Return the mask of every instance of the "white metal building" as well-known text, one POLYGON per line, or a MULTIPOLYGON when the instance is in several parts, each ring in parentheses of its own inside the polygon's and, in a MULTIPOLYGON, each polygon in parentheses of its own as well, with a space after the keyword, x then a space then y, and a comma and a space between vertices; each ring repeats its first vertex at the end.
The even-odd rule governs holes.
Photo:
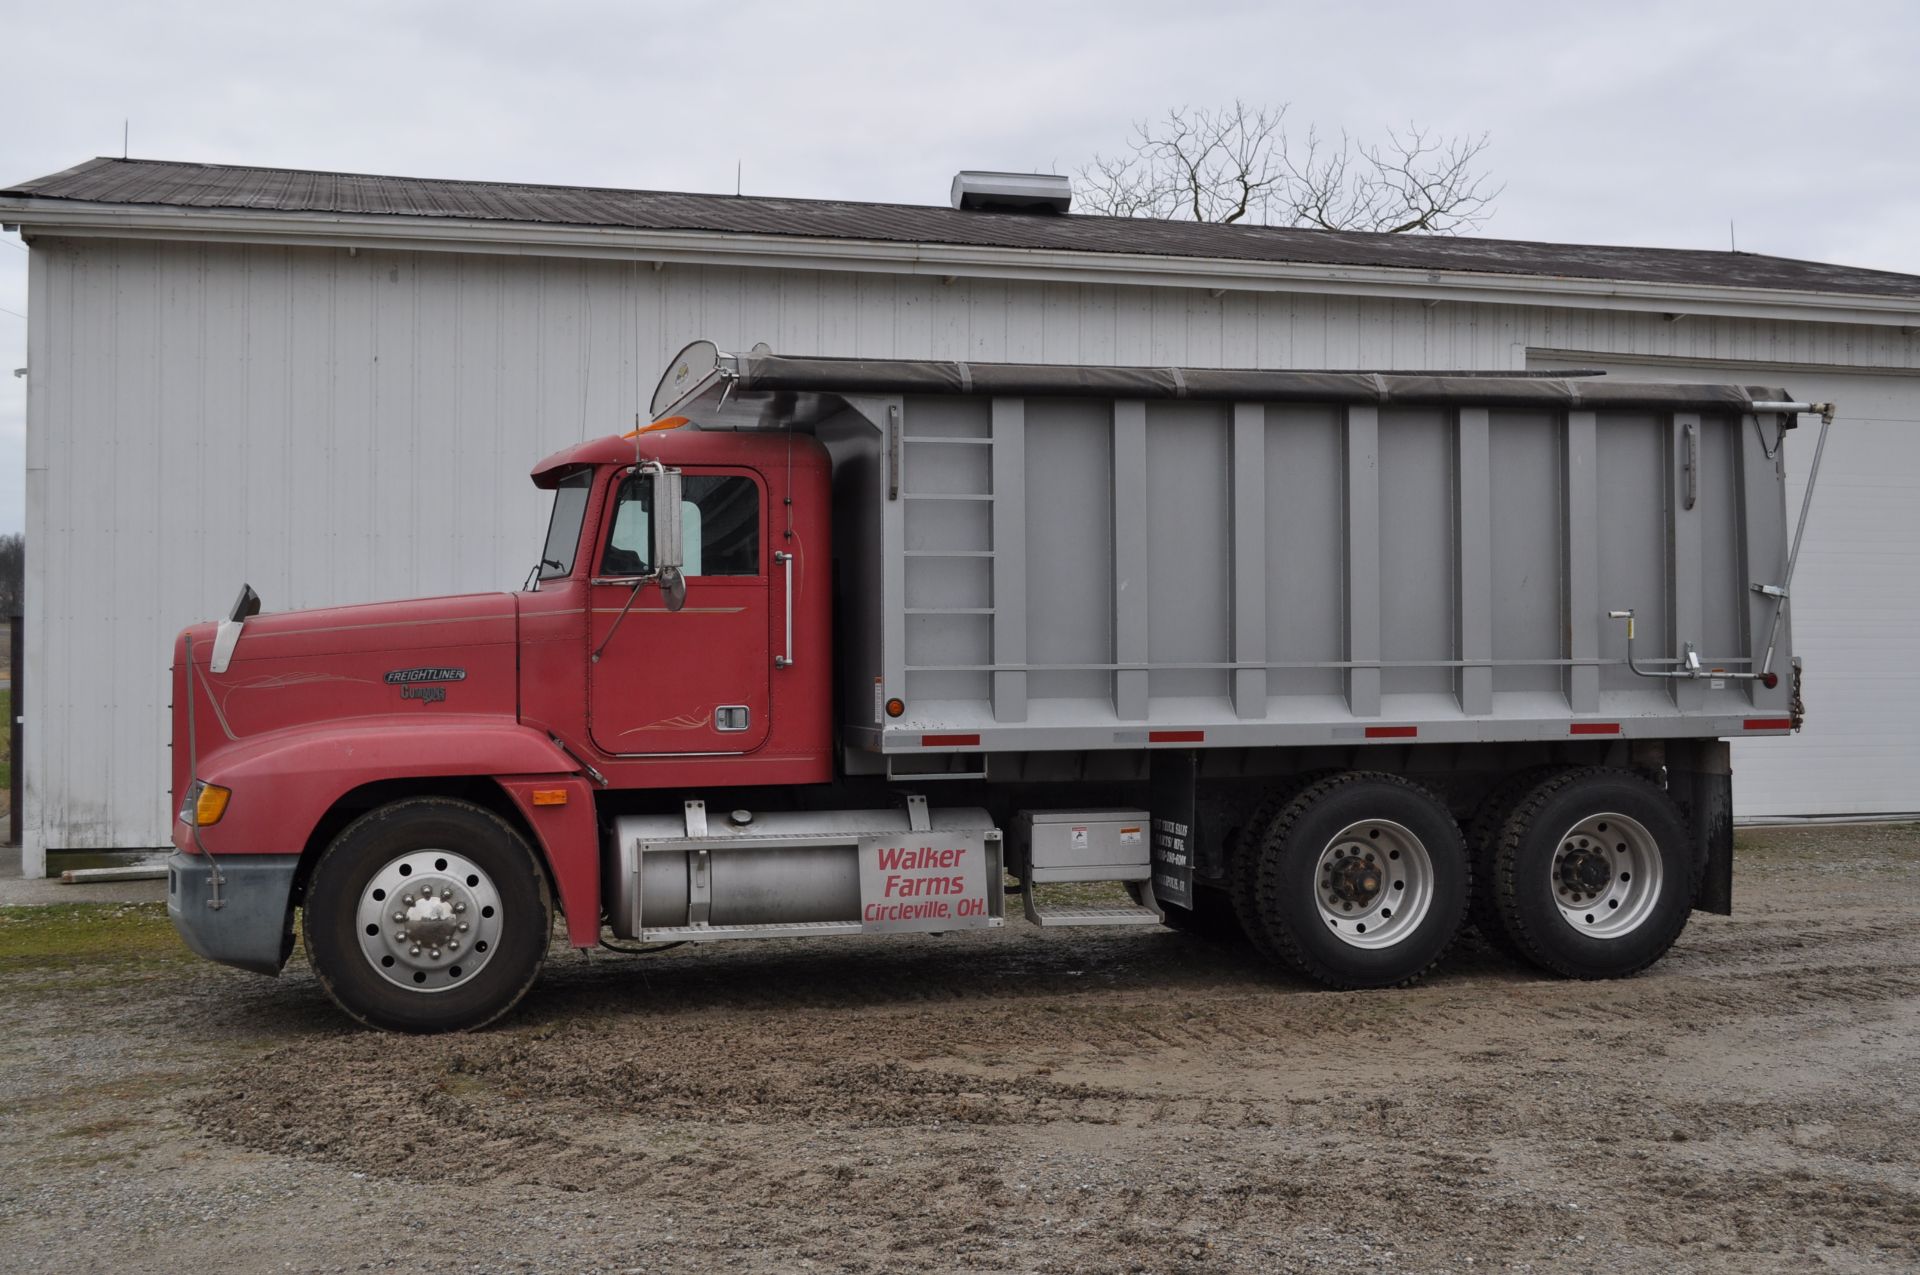
MULTIPOLYGON (((667 357, 690 339, 815 354, 1268 368, 1479 369, 1591 366, 1634 377, 1732 380, 1841 404, 1794 595, 1795 648, 1806 658, 1809 723, 1800 737, 1736 745, 1741 814, 1845 814, 1920 810, 1920 747, 1909 728, 1920 686, 1920 278, 1740 254, 1367 235, 917 207, 450 182, 104 159, 0 192, 0 218, 30 243, 25 868, 38 874, 47 850, 156 846, 167 842, 166 664, 175 631, 219 612, 248 580, 272 609, 517 586, 534 560, 546 512, 525 471, 563 443, 631 427, 667 357)), ((1789 442, 1790 471, 1804 474, 1811 429, 1789 442)))

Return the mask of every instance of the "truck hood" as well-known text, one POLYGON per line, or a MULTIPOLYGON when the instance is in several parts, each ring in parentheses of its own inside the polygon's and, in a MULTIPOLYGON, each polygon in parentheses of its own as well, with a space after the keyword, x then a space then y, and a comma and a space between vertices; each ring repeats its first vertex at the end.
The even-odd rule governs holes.
MULTIPOLYGON (((387 652, 514 642, 516 607, 511 593, 461 595, 262 614, 247 620, 233 657, 234 666, 244 661, 339 655, 351 652, 387 652)), ((218 626, 207 625, 193 631, 197 648, 202 640, 210 644, 218 626)))
POLYGON ((219 626, 205 623, 185 630, 175 642, 175 765, 186 751, 185 641, 191 637, 197 694, 193 697, 199 757, 264 735, 314 722, 402 714, 482 714, 517 717, 517 607, 514 595, 497 592, 258 615, 247 620, 224 671, 209 669, 219 626))

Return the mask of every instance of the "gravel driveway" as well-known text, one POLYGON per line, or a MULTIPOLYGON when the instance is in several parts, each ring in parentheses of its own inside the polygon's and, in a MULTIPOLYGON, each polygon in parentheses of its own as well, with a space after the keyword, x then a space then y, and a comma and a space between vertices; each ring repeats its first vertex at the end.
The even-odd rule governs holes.
POLYGON ((1696 917, 1674 954, 1641 978, 1597 985, 1541 980, 1470 944, 1419 988, 1336 995, 1262 968, 1249 955, 1166 932, 1006 929, 949 936, 745 944, 640 957, 557 955, 527 1003, 501 1030, 416 1040, 348 1030, 299 961, 276 982, 188 958, 153 904, 0 909, 0 1265, 34 1271, 828 1271, 1912 1271, 1920 1261, 1920 827, 1745 831, 1735 918, 1696 917))

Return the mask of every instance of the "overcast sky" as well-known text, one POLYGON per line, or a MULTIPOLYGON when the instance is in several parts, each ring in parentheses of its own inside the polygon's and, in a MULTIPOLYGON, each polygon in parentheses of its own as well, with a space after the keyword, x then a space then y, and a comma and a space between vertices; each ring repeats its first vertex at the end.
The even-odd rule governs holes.
MULTIPOLYGON (((1920 73, 1920 7, 1909 3, 1447 3, 1211 3, 1207 0, 924 4, 730 1, 724 4, 430 2, 113 4, 0 0, 0 186, 119 152, 127 118, 133 156, 378 173, 731 192, 739 163, 746 193, 940 203, 959 167, 1069 170, 1125 139, 1131 121, 1180 103, 1291 102, 1291 120, 1370 137, 1410 119, 1446 132, 1492 134, 1486 164, 1507 187, 1482 235, 1578 242, 1724 248, 1734 221, 1740 249, 1920 273, 1920 73)), ((26 254, 10 234, 0 254, 0 531, 21 529, 24 405, 26 254)))

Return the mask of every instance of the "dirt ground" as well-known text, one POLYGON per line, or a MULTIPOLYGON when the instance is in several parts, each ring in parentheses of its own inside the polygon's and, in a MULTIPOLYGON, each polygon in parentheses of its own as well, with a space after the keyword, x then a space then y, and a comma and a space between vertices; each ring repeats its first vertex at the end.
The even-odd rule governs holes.
POLYGON ((1640 978, 1604 985, 1541 980, 1470 944, 1423 986, 1385 993, 1329 994, 1260 967, 1251 956, 1163 931, 1038 930, 1020 922, 974 935, 726 946, 639 958, 561 954, 507 1026, 472 1036, 412 1040, 347 1029, 299 961, 276 982, 188 958, 153 904, 0 909, 0 1266, 31 1271, 998 1271, 1912 1271, 1920 1257, 1920 827, 1743 832, 1735 918, 1697 917, 1670 958, 1640 978))

